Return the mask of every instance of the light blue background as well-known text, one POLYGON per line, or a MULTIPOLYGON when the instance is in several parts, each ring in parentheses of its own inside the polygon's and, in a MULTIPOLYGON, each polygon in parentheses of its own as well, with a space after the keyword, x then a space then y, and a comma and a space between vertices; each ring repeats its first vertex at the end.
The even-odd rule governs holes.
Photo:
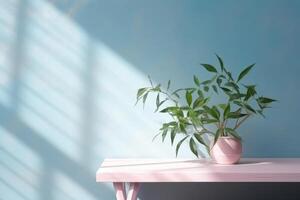
MULTIPOLYGON (((108 1, 96 0, 87 0, 72 19, 65 15, 73 1, 56 1, 55 5, 43 0, 0 0, 0 168, 0 199, 52 200, 61 199, 113 199, 113 191, 110 185, 96 184, 94 178, 95 172, 105 157, 135 157, 139 158, 152 157, 174 157, 174 149, 169 145, 151 141, 159 126, 166 118, 152 114, 153 108, 148 106, 143 112, 141 106, 134 107, 136 89, 147 84, 147 74, 151 75, 156 82, 165 82, 170 78, 174 83, 174 87, 184 87, 193 84, 192 79, 193 73, 207 79, 207 74, 201 74, 199 63, 217 63, 213 53, 219 53, 233 72, 237 72, 247 65, 256 62, 256 66, 246 81, 256 83, 261 93, 279 100, 266 114, 267 118, 253 118, 239 130, 244 139, 244 157, 300 157, 300 151, 300 124, 298 119, 300 93, 298 87, 300 83, 299 75, 300 29, 300 2, 296 0, 229 1, 170 1, 112 0, 108 1)), ((141 193, 141 199, 150 199, 149 191, 145 185, 141 193)), ((180 153, 180 157, 192 157, 186 145, 180 153)), ((159 185, 155 189, 159 197, 159 185)))
POLYGON ((300 49, 300 12, 300 1, 294 0, 234 1, 236 0, 221 1, 118 1, 113 0, 108 2, 98 1, 90 1, 75 18, 86 30, 109 46, 123 57, 136 66, 146 74, 150 74, 157 82, 164 82, 168 79, 174 80, 178 86, 187 86, 191 84, 193 74, 199 74, 199 62, 216 63, 214 53, 220 54, 233 71, 237 73, 245 66, 254 62, 257 64, 248 81, 255 83, 264 95, 273 97, 279 100, 272 110, 268 111, 266 121, 259 118, 253 119, 240 131, 245 139, 245 156, 276 157, 291 157, 300 155, 300 137, 297 133, 300 127, 298 122, 299 100, 300 93, 297 87, 300 82, 298 75, 300 67, 299 55, 300 49))

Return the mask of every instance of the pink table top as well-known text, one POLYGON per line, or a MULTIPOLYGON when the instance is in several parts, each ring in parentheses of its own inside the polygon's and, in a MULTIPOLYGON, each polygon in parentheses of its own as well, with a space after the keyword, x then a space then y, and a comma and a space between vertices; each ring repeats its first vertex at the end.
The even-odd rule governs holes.
POLYGON ((164 159, 106 159, 96 173, 96 181, 99 182, 300 182, 300 158, 249 158, 247 159, 242 159, 239 164, 233 165, 218 165, 209 160, 204 159, 194 160, 164 159))

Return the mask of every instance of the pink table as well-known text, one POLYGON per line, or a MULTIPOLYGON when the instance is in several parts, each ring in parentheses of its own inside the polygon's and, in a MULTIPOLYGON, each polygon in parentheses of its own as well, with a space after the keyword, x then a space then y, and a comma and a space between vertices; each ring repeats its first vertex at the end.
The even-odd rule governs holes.
POLYGON ((257 159, 252 158, 250 159, 242 159, 238 165, 218 165, 209 160, 204 159, 198 160, 191 160, 165 159, 161 160, 155 159, 106 159, 96 173, 96 182, 112 182, 115 188, 117 200, 136 200, 139 188, 141 182, 300 182, 300 159, 296 158, 261 158, 257 159), (125 183, 129 183, 129 188, 126 192, 125 183))

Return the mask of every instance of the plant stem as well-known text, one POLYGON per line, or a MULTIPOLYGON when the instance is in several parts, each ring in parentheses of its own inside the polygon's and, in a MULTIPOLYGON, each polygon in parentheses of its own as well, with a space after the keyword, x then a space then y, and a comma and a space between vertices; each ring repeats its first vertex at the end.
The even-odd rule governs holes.
POLYGON ((238 124, 240 118, 239 117, 236 121, 235 126, 235 128, 238 124))
MULTIPOLYGON (((214 133, 208 130, 202 126, 201 125, 202 130, 206 132, 207 133, 214 135, 214 133)), ((198 129, 195 124, 192 123, 193 126, 196 131, 197 132, 201 134, 205 134, 199 130, 198 129)))
POLYGON ((227 136, 228 136, 226 132, 225 134, 225 129, 227 126, 228 119, 227 118, 224 122, 223 129, 224 135, 227 136))
POLYGON ((169 100, 173 101, 177 106, 178 104, 178 102, 174 99, 172 98, 170 94, 164 91, 160 91, 160 93, 165 94, 169 100))
POLYGON ((250 114, 246 116, 241 120, 241 121, 237 123, 233 129, 235 130, 246 120, 252 115, 250 114))

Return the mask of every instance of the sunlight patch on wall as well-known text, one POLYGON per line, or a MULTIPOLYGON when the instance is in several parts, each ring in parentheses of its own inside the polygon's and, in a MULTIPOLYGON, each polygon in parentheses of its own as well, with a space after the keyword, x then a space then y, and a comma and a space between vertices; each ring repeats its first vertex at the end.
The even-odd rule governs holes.
POLYGON ((86 45, 87 37, 81 30, 58 12, 51 6, 41 1, 33 1, 30 7, 30 15, 28 16, 25 35, 24 58, 21 83, 22 87, 22 92, 20 96, 20 115, 25 122, 48 141, 52 143, 70 158, 79 161, 80 151, 79 142, 81 139, 81 104, 83 92, 83 84, 81 76, 86 66, 86 45), (52 19, 59 19, 59 23, 55 20, 52 19))
POLYGON ((12 74, 12 61, 14 57, 13 47, 14 45, 14 39, 16 36, 16 19, 18 4, 18 0, 1 0, 0 3, 1 4, 0 9, 0 47, 0 89, 1 87, 0 94, 0 102, 5 106, 10 106, 10 98, 9 94, 11 78, 12 74))
POLYGON ((7 199, 11 199, 10 197, 15 197, 22 199, 38 199, 37 191, 39 188, 39 178, 41 166, 41 160, 37 154, 28 147, 21 142, 13 135, 2 128, 0 128, 0 183, 5 187, 0 187, 1 198, 7 199))
MULTIPOLYGON (((1 80, 0 99, 0 106, 4 107, 8 103, 14 103, 5 111, 12 115, 12 119, 7 126, 11 128, 11 133, 1 129, 0 152, 0 174, 1 184, 6 186, 0 189, 8 196, 15 195, 22 199, 42 199, 49 194, 49 199, 95 199, 96 194, 93 183, 80 182, 81 178, 86 181, 86 177, 93 176, 103 159, 115 157, 152 157, 159 157, 163 158, 175 156, 175 147, 171 147, 169 140, 163 145, 160 139, 152 143, 153 136, 157 133, 160 126, 167 118, 154 113, 154 103, 143 110, 141 105, 134 106, 137 88, 149 85, 147 76, 137 70, 136 67, 116 53, 101 41, 96 41, 88 36, 83 30, 57 10, 54 6, 43 0, 24 1, 26 11, 22 20, 22 30, 15 29, 13 21, 18 15, 14 9, 0 13, 0 41, 7 41, 0 47, 0 77, 7 78, 1 80), (82 173, 77 179, 67 172, 75 168, 82 173), (13 67, 10 63, 14 61, 14 54, 18 54, 18 60, 13 67), (12 26, 4 26, 3 19, 12 26), (9 97, 12 92, 13 98, 9 97)), ((183 151, 180 155, 190 157, 189 151, 183 151)), ((155 102, 155 96, 150 96, 149 101, 155 102)), ((0 5, 0 9, 6 9, 4 5, 0 5)))
POLYGON ((72 180, 63 174, 63 173, 57 172, 54 175, 54 180, 56 184, 54 189, 53 192, 53 199, 58 200, 83 200, 81 199, 88 200, 94 200, 99 199, 89 194, 89 191, 88 191, 77 183, 72 180))
MULTIPOLYGON (((100 145, 95 145, 97 152, 102 152, 107 150, 107 157, 121 157, 130 155, 130 157, 158 157, 156 156, 166 157, 171 156, 173 152, 169 148, 162 144, 152 143, 152 138, 159 128, 160 123, 166 118, 154 114, 154 106, 148 106, 143 110, 140 105, 134 106, 136 99, 136 92, 139 86, 149 85, 147 77, 138 71, 129 63, 103 44, 100 43, 97 45, 95 66, 100 66, 94 71, 95 77, 102 77, 96 79, 97 90, 98 98, 96 95, 96 109, 97 107, 96 118, 100 120, 96 128, 98 134, 97 139, 100 145)), ((154 97, 149 97, 149 101, 154 102, 154 97)))

